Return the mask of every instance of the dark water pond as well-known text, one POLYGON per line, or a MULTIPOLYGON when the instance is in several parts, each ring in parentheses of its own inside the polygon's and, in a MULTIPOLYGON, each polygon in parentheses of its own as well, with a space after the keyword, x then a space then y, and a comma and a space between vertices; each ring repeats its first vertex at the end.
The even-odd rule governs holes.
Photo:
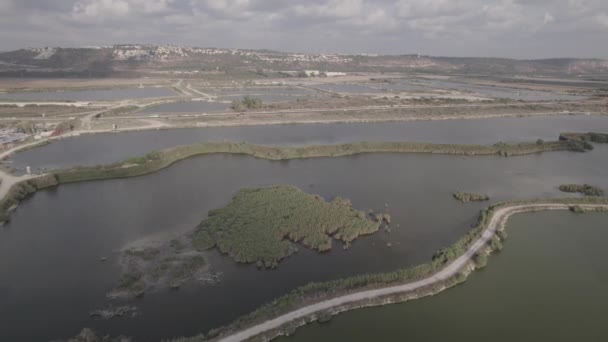
POLYGON ((557 116, 553 117, 508 118, 467 120, 426 121, 353 124, 327 124, 262 126, 185 129, 87 135, 61 140, 45 146, 24 151, 13 156, 8 165, 22 171, 29 165, 34 170, 41 168, 51 169, 68 167, 78 165, 94 165, 111 163, 142 155, 151 151, 180 145, 206 141, 242 141, 260 144, 278 145, 333 144, 361 141, 409 141, 413 142, 491 144, 501 141, 506 142, 534 141, 539 138, 546 140, 556 140, 560 132, 585 132, 589 131, 608 132, 608 116, 557 116))
POLYGON ((308 341, 550 341, 608 341, 608 331, 605 326, 608 303, 606 288, 608 281, 608 250, 604 247, 608 236, 608 215, 604 213, 578 215, 565 212, 520 214, 512 218, 508 227, 509 239, 503 252, 491 257, 487 268, 472 275, 466 283, 437 296, 400 304, 349 312, 336 317, 326 324, 315 324, 299 329, 294 337, 278 339, 283 342, 308 341))
POLYGON ((450 198, 453 192, 461 190, 486 193, 495 201, 510 199, 561 196, 556 187, 564 183, 590 183, 607 190, 608 146, 599 146, 590 153, 560 152, 510 158, 399 154, 378 154, 275 162, 243 156, 211 155, 182 161, 167 169, 143 177, 65 185, 53 190, 44 191, 23 202, 0 233, 0 341, 40 341, 73 335, 83 327, 92 327, 105 334, 134 336, 141 341, 154 341, 175 336, 196 334, 226 323, 297 286, 313 281, 333 279, 365 272, 389 271, 427 261, 437 249, 452 243, 470 228, 483 204, 464 205, 450 198), (333 251, 324 255, 303 251, 280 264, 276 271, 258 271, 255 266, 238 265, 227 258, 211 252, 208 257, 214 271, 222 272, 222 282, 214 287, 191 284, 179 290, 147 294, 144 298, 130 302, 140 308, 142 314, 136 318, 98 321, 89 318, 87 312, 107 304, 104 294, 118 281, 117 252, 125 245, 143 238, 167 238, 194 228, 206 215, 209 210, 226 205, 234 193, 241 187, 291 184, 329 199, 338 196, 350 198, 357 209, 384 210, 386 204, 393 220, 392 234, 382 232, 356 241, 350 250, 344 252, 337 243, 333 251), (99 262, 100 257, 109 257, 108 263, 99 262))
POLYGON ((256 97, 260 95, 285 95, 300 96, 313 95, 317 93, 312 90, 304 88, 286 87, 248 87, 246 88, 238 88, 220 89, 216 88, 205 90, 203 91, 214 94, 218 96, 244 96, 248 95, 256 97))
POLYGON ((150 87, 148 88, 131 88, 115 89, 93 90, 64 91, 42 92, 28 92, 0 94, 0 99, 6 99, 28 101, 59 101, 63 100, 74 101, 114 101, 128 99, 148 98, 174 96, 178 95, 173 90, 163 87, 150 87))
MULTIPOLYGON (((278 94, 264 94, 262 95, 252 95, 253 98, 259 99, 263 101, 264 103, 285 102, 297 101, 298 99, 302 99, 302 100, 311 98, 311 96, 300 95, 278 94)), ((243 100, 244 96, 240 95, 232 95, 230 96, 224 96, 219 98, 220 100, 225 101, 232 101, 236 100, 238 101, 243 100)))

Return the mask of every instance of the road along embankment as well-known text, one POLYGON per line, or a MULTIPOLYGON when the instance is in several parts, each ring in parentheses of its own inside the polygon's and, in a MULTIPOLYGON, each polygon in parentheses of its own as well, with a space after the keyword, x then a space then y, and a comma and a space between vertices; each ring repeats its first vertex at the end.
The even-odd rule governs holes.
MULTIPOLYGON (((483 211, 480 217, 480 224, 461 240, 451 247, 438 253, 431 264, 427 265, 429 270, 436 268, 434 272, 417 280, 395 285, 380 286, 382 284, 374 284, 360 290, 352 289, 346 294, 333 297, 294 309, 267 320, 261 320, 262 312, 256 312, 237 321, 233 325, 210 332, 211 340, 230 342, 250 340, 266 341, 278 336, 293 333, 297 327, 345 311, 363 307, 381 305, 405 301, 435 294, 466 280, 467 276, 476 268, 474 260, 477 256, 490 254, 500 243, 496 243, 499 234, 504 228, 509 217, 517 213, 548 210, 569 210, 573 206, 589 211, 608 211, 608 198, 568 198, 512 202, 495 205, 483 211), (462 245, 466 246, 463 252, 455 256, 454 253, 462 249, 462 245), (258 323, 251 323, 255 319, 259 319, 258 323)), ((203 336, 186 339, 186 341, 199 341, 206 340, 203 336)), ((273 305, 278 305, 280 310, 280 301, 275 301, 273 305)), ((391 279, 387 273, 384 278, 391 279)))

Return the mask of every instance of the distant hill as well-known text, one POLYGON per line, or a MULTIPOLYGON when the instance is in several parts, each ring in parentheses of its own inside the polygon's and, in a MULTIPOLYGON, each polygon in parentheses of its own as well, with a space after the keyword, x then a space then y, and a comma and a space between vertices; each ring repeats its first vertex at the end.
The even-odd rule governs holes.
POLYGON ((590 59, 559 59, 523 60, 492 58, 461 58, 412 55, 388 56, 288 53, 265 50, 252 50, 143 45, 117 45, 108 47, 64 48, 34 48, 0 53, 0 75, 7 76, 16 75, 59 75, 63 73, 80 73, 91 76, 127 73, 155 73, 173 70, 188 71, 246 70, 295 71, 309 69, 316 69, 325 71, 434 72, 468 74, 507 74, 564 75, 608 73, 608 60, 590 59))

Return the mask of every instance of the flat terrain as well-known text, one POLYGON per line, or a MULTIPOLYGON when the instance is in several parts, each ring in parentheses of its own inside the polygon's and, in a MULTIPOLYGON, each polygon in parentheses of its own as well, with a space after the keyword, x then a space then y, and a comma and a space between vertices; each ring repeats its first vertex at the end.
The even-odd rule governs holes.
MULTIPOLYGON (((0 124, 9 129, 20 130, 22 121, 35 126, 37 132, 52 131, 63 122, 71 120, 75 130, 80 133, 126 129, 235 126, 244 125, 271 125, 293 123, 381 122, 388 121, 434 120, 574 114, 603 115, 608 114, 608 99, 602 87, 579 87, 577 83, 542 84, 542 89, 526 80, 508 82, 502 79, 398 74, 354 73, 339 77, 315 78, 279 78, 240 80, 217 80, 193 77, 178 78, 34 79, 0 79, 0 87, 9 92, 24 92, 68 90, 71 97, 81 89, 92 93, 97 89, 125 88, 129 91, 152 89, 160 86, 174 90, 174 94, 169 96, 107 101, 52 102, 48 101, 0 101, 0 124), (254 108, 230 109, 231 103, 246 95, 269 99, 254 108), (519 99, 521 91, 531 100, 526 101, 519 99), (180 109, 181 102, 188 102, 188 110, 180 109), (150 119, 159 123, 150 126, 150 119)), ((61 93, 55 93, 53 98, 61 98, 61 93)))

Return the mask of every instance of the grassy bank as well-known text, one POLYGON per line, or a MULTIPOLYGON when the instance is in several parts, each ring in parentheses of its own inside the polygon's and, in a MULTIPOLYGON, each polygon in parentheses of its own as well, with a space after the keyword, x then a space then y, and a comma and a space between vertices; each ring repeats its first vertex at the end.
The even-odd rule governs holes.
MULTIPOLYGON (((488 226, 495 211, 502 208, 517 205, 546 204, 559 204, 576 205, 595 204, 608 205, 608 198, 585 197, 581 198, 549 199, 504 202, 489 207, 481 211, 476 225, 463 237, 452 245, 438 251, 429 262, 415 267, 386 273, 360 275, 332 281, 312 283, 295 289, 288 294, 278 298, 249 314, 238 319, 228 326, 212 330, 205 335, 179 339, 174 340, 181 342, 190 342, 210 340, 232 333, 271 319, 304 306, 354 292, 403 284, 426 278, 436 273, 466 252, 471 245, 479 239, 488 226)), ((412 293, 397 295, 390 299, 382 298, 375 300, 379 303, 370 302, 358 304, 350 304, 348 308, 343 307, 337 308, 336 313, 350 308, 404 300, 434 293, 466 280, 466 274, 462 274, 452 278, 412 293)), ((501 240, 507 235, 499 230, 487 247, 474 259, 483 267, 485 264, 483 255, 502 248, 501 240)), ((277 331, 272 331, 264 335, 264 340, 285 332, 314 319, 313 317, 300 319, 291 326, 285 326, 277 331)))
POLYGON ((281 260, 298 251, 295 242, 320 252, 330 251, 334 239, 341 241, 346 245, 362 235, 367 235, 378 231, 381 223, 367 218, 365 212, 353 209, 349 200, 339 197, 328 203, 321 196, 308 194, 292 186, 274 186, 272 187, 243 189, 236 194, 230 204, 224 208, 210 211, 207 218, 196 229, 193 239, 194 246, 200 250, 217 247, 221 252, 230 256, 237 262, 246 263, 257 263, 257 267, 275 268, 281 260))
POLYGON ((8 192, 5 197, 0 200, 0 222, 4 222, 8 220, 11 211, 14 210, 23 199, 39 190, 58 185, 59 183, 57 179, 54 175, 48 175, 37 178, 21 182, 13 185, 8 192))
POLYGON ((244 143, 222 142, 211 142, 180 146, 151 153, 139 158, 134 158, 121 163, 103 166, 91 167, 81 167, 55 172, 60 183, 74 182, 92 180, 141 176, 164 168, 180 160, 199 155, 220 153, 249 155, 258 158, 273 160, 284 160, 323 157, 336 157, 367 153, 424 153, 462 155, 490 155, 513 156, 531 154, 552 151, 569 151, 584 152, 585 148, 582 143, 574 141, 556 141, 540 144, 532 143, 481 145, 435 144, 427 143, 387 142, 361 142, 337 145, 317 145, 301 147, 276 147, 244 143))

